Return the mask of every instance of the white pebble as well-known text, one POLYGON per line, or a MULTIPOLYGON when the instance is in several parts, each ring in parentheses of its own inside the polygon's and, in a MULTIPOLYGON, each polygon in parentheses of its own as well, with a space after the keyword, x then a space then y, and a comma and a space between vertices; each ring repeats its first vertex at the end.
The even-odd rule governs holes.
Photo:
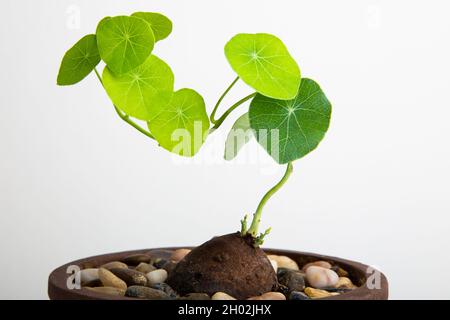
POLYGON ((299 270, 298 264, 292 259, 286 256, 274 255, 268 255, 268 258, 277 262, 278 268, 283 268, 295 270, 299 270))
POLYGON ((146 274, 147 279, 148 279, 150 285, 153 285, 159 283, 163 283, 167 279, 168 275, 167 271, 163 269, 159 269, 150 272, 146 274))
POLYGON ((308 282, 312 287, 316 288, 320 288, 333 287, 337 284, 339 280, 339 276, 332 270, 317 266, 309 266, 306 271, 306 278, 308 282))
MULTIPOLYGON (((82 284, 84 284, 91 281, 98 280, 99 278, 98 268, 88 268, 80 271, 79 270, 79 275, 81 283, 82 284)), ((78 279, 78 274, 77 277, 78 279)))
POLYGON ((236 300, 235 298, 223 292, 216 292, 211 298, 211 300, 236 300))
POLYGON ((322 267, 327 269, 331 269, 332 267, 332 266, 329 262, 325 261, 316 261, 307 264, 303 266, 302 271, 305 272, 311 266, 317 266, 322 267))

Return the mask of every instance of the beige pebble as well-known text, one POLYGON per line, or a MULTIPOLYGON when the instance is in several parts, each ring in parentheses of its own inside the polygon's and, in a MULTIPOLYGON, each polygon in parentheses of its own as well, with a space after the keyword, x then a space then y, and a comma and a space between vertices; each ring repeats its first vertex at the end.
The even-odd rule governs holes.
POLYGON ((176 249, 172 254, 170 258, 170 260, 177 262, 181 261, 187 254, 191 252, 191 250, 189 249, 176 249))
POLYGON ((299 270, 298 264, 292 259, 286 256, 274 255, 268 255, 269 260, 273 260, 277 262, 278 269, 279 268, 283 268, 295 270, 299 270))
POLYGON ((277 261, 270 259, 269 260, 271 264, 274 269, 274 270, 276 273, 278 269, 278 265, 277 261))
POLYGON ((302 271, 305 272, 311 266, 317 266, 322 267, 327 269, 331 269, 332 265, 329 262, 325 261, 314 261, 316 262, 307 263, 307 264, 303 266, 302 271))
POLYGON ((109 287, 105 286, 106 287, 86 287, 88 290, 104 294, 115 295, 120 296, 124 296, 125 294, 125 290, 123 289, 113 287, 109 287))
POLYGON ((153 265, 146 263, 142 262, 137 266, 135 270, 143 273, 146 274, 152 271, 156 270, 156 269, 153 265))
POLYGON ((89 269, 84 269, 80 271, 79 270, 79 274, 80 280, 82 285, 99 279, 98 269, 96 268, 87 268, 89 269))
POLYGON ((216 292, 211 298, 211 300, 236 300, 235 298, 223 292, 216 292))
POLYGON ((127 284, 121 279, 115 275, 110 271, 104 268, 100 268, 98 272, 100 280, 105 287, 113 287, 125 290, 127 289, 127 284))
POLYGON ((149 283, 149 285, 153 285, 159 283, 164 283, 166 280, 168 276, 168 274, 166 270, 162 269, 158 269, 150 272, 146 274, 147 279, 149 283))
POLYGON ((339 279, 337 283, 335 285, 336 288, 343 288, 352 289, 356 287, 348 277, 339 277, 339 279))
POLYGON ((286 300, 286 298, 282 293, 278 292, 268 292, 258 296, 249 298, 246 300, 286 300))
POLYGON ((119 261, 111 261, 113 262, 109 262, 102 265, 101 268, 104 268, 110 270, 115 268, 126 269, 128 268, 127 264, 124 263, 119 261))
POLYGON ((309 285, 315 288, 334 287, 337 283, 340 277, 332 270, 317 266, 309 266, 306 272, 306 278, 309 285))
POLYGON ((334 293, 323 290, 308 287, 303 291, 311 298, 322 298, 339 295, 339 293, 334 293))

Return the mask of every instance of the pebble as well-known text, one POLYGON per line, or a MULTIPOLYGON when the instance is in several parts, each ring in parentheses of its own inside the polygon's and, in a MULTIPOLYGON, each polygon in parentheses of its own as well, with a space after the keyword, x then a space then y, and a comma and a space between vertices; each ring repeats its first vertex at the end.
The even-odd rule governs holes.
POLYGON ((335 285, 336 288, 343 288, 352 289, 356 287, 348 277, 339 277, 338 281, 335 285))
POLYGON ((159 283, 152 285, 151 288, 165 292, 169 297, 174 299, 178 297, 178 295, 168 284, 164 283, 159 283))
POLYGON ((178 298, 181 300, 211 300, 211 298, 208 294, 204 293, 190 293, 185 296, 178 298))
POLYGON ((170 258, 170 260, 177 262, 181 261, 185 256, 191 252, 191 250, 189 249, 176 249, 172 254, 170 258))
POLYGON ((149 285, 152 285, 158 283, 162 283, 167 279, 168 275, 167 271, 163 269, 157 269, 159 270, 155 270, 148 273, 146 275, 149 285))
POLYGON ((287 286, 280 284, 278 284, 278 292, 280 292, 285 295, 288 296, 290 292, 289 288, 287 286))
POLYGON ((268 255, 269 260, 275 260, 277 263, 278 268, 285 268, 295 270, 299 270, 298 264, 292 259, 286 256, 274 255, 268 255))
POLYGON ((164 268, 162 267, 169 262, 168 260, 160 258, 156 259, 153 263, 153 265, 158 269, 164 268))
POLYGON ((323 268, 330 269, 332 268, 332 266, 329 262, 325 261, 314 261, 316 262, 307 263, 307 264, 303 266, 302 271, 305 272, 311 266, 318 266, 323 268))
POLYGON ((233 297, 223 292, 216 292, 211 298, 211 300, 238 300, 233 297))
POLYGON ((334 287, 338 283, 339 277, 334 271, 322 267, 316 266, 311 266, 307 268, 306 274, 306 278, 309 285, 315 288, 334 287))
POLYGON ((84 269, 79 271, 80 279, 82 285, 89 282, 100 279, 99 278, 98 268, 89 268, 88 269, 84 269))
POLYGON ((162 300, 167 300, 171 298, 165 293, 165 292, 151 288, 142 286, 131 286, 127 288, 125 295, 129 297, 139 298, 141 299, 162 300))
POLYGON ((291 269, 283 268, 278 268, 277 271, 277 277, 279 278, 283 276, 286 272, 291 271, 292 271, 291 269))
POLYGON ((104 268, 100 268, 98 271, 99 277, 102 283, 105 287, 113 287, 125 290, 127 289, 127 284, 121 279, 115 275, 110 271, 104 268))
POLYGON ((109 262, 102 265, 99 267, 104 268, 110 270, 114 268, 128 269, 127 263, 126 265, 125 263, 118 261, 111 261, 113 262, 109 262))
POLYGON ((151 262, 156 261, 154 260, 163 258, 161 259, 169 260, 172 254, 173 254, 173 250, 157 249, 155 249, 148 252, 147 253, 151 258, 151 262))
POLYGON ((127 265, 136 266, 140 263, 142 262, 149 263, 151 259, 151 256, 147 254, 132 254, 134 255, 130 255, 121 260, 123 262, 127 264, 127 265))
POLYGON ((339 267, 338 266, 336 273, 341 277, 348 277, 349 275, 349 273, 345 270, 339 267))
POLYGON ((96 264, 92 261, 86 261, 79 264, 80 269, 89 269, 98 268, 98 264, 96 264))
POLYGON ((297 271, 290 270, 286 272, 278 279, 279 283, 287 287, 289 292, 296 291, 303 291, 305 287, 305 274, 301 272, 297 271))
POLYGON ((113 287, 104 286, 102 287, 86 287, 88 290, 103 294, 106 294, 119 296, 123 296, 125 295, 125 291, 126 290, 113 287))
POLYGON ((354 289, 344 288, 327 287, 321 289, 329 292, 333 292, 344 293, 352 291, 354 289))
POLYGON ((308 300, 310 299, 307 295, 302 292, 294 291, 292 291, 289 296, 289 300, 308 300))
POLYGON ((83 283, 82 287, 101 287, 103 285, 101 281, 99 280, 101 279, 96 279, 94 280, 93 280, 83 283))
POLYGON ((119 268, 115 268, 110 270, 113 274, 123 280, 127 285, 128 286, 137 285, 146 286, 147 284, 147 279, 145 274, 135 270, 119 268))
POLYGON ((286 300, 286 299, 285 295, 279 292, 268 292, 258 296, 249 298, 246 300, 286 300))
POLYGON ((339 293, 333 293, 323 290, 308 287, 303 291, 311 298, 322 298, 339 295, 339 293))
POLYGON ((137 271, 141 272, 145 274, 152 271, 156 270, 156 268, 152 265, 148 263, 142 262, 134 269, 137 271))
POLYGON ((269 260, 271 264, 274 269, 274 270, 276 273, 278 269, 278 265, 277 261, 270 259, 269 260))

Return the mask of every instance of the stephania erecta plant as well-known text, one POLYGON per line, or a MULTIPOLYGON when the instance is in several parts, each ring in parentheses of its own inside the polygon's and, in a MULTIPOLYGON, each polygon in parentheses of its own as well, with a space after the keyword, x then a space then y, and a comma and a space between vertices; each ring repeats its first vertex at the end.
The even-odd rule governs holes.
POLYGON ((245 143, 254 137, 278 164, 286 166, 285 174, 262 198, 255 211, 251 222, 246 215, 241 222, 241 231, 214 238, 195 249, 179 263, 166 281, 180 293, 198 292, 211 293, 218 291, 227 292, 240 299, 269 291, 276 285, 277 279, 272 265, 259 247, 271 229, 259 232, 262 212, 266 203, 287 181, 293 170, 293 162, 303 157, 315 149, 324 137, 330 124, 331 105, 318 83, 311 79, 302 77, 299 66, 282 41, 274 35, 265 33, 250 34, 242 33, 235 35, 225 45, 224 54, 236 76, 220 97, 209 115, 202 95, 192 88, 175 88, 175 77, 169 65, 160 57, 153 53, 154 48, 172 33, 172 22, 162 14, 150 12, 137 12, 127 16, 106 17, 100 21, 94 34, 85 35, 64 55, 57 79, 57 84, 63 86, 76 84, 93 72, 112 102, 112 107, 120 119, 151 140, 154 145, 181 156, 192 157, 197 153, 210 134, 219 129, 230 114, 238 111, 240 106, 248 103, 248 108, 232 126, 226 141, 224 156, 227 161, 233 159, 245 143), (219 117, 217 113, 222 101, 238 81, 242 81, 249 86, 249 93, 233 104, 219 117), (222 261, 221 271, 212 268, 217 262, 219 256, 222 261))

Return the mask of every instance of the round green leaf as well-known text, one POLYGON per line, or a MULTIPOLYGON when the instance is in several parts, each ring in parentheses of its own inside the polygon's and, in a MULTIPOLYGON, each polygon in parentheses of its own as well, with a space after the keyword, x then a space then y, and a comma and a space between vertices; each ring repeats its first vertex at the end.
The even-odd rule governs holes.
POLYGON ((280 100, 274 99, 257 94, 250 104, 249 113, 250 125, 256 135, 257 140, 276 161, 281 164, 291 162, 304 156, 316 148, 324 136, 329 126, 332 106, 318 84, 310 79, 303 78, 297 96, 291 100, 280 100))
POLYGON ((268 97, 285 100, 295 98, 301 79, 300 69, 281 40, 270 34, 259 33, 257 34, 238 34, 231 39, 225 46, 225 54, 230 64, 233 69, 243 81, 260 93, 268 97))
POLYGON ((114 17, 107 17, 100 21, 96 30, 98 48, 102 59, 115 74, 123 74, 133 69, 143 63, 153 50, 155 40, 153 32, 148 23, 139 18, 126 16, 118 16, 114 17))
POLYGON ((100 57, 97 46, 96 36, 92 34, 83 37, 71 48, 66 52, 61 63, 57 79, 57 85, 71 85, 77 83, 86 77, 96 66, 100 61, 100 57))
POLYGON ((143 120, 149 120, 155 115, 159 108, 167 105, 172 97, 174 84, 174 76, 169 66, 163 61, 154 55, 150 55, 146 61, 138 67, 127 73, 122 75, 117 75, 109 70, 109 66, 104 69, 102 77, 104 87, 109 96, 114 104, 128 115, 143 120))
POLYGON ((250 140, 253 135, 252 128, 251 130, 250 125, 248 113, 245 113, 236 120, 231 129, 227 137, 225 144, 225 149, 224 156, 225 160, 231 160, 235 158, 237 154, 244 145, 250 140))
POLYGON ((202 145, 208 132, 210 124, 202 96, 192 89, 180 89, 174 93, 172 99, 167 106, 159 108, 157 115, 148 122, 149 129, 160 145, 167 150, 176 154, 184 156, 191 156, 195 155, 202 145))
POLYGON ((155 41, 159 41, 164 39, 168 37, 172 31, 172 23, 170 19, 163 15, 159 13, 147 12, 136 12, 131 15, 142 19, 149 23, 153 31, 155 37, 155 41))

